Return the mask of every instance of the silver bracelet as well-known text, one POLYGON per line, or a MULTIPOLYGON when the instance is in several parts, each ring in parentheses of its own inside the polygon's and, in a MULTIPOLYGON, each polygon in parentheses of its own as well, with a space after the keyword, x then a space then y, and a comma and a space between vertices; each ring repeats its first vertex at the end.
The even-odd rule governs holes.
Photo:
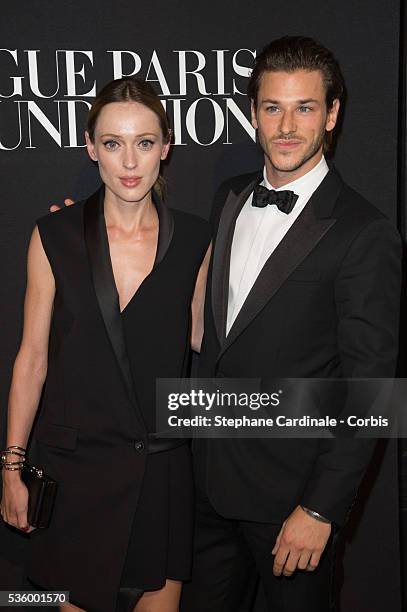
POLYGON ((319 521, 330 525, 331 521, 317 512, 310 509, 301 505, 302 510, 307 514, 313 518, 319 521))
POLYGON ((25 454, 25 450, 20 447, 14 446, 8 446, 5 450, 1 451, 0 460, 0 464, 3 469, 12 471, 17 470, 23 470, 24 464, 26 458, 25 454), (20 450, 13 450, 18 449, 20 450))
POLYGON ((8 449, 1 451, 1 458, 2 460, 6 458, 7 455, 16 455, 16 456, 24 458, 25 457, 25 453, 22 453, 18 451, 12 450, 8 448, 8 449))
POLYGON ((21 453, 26 454, 26 449, 22 447, 15 445, 9 445, 6 450, 8 451, 13 450, 14 453, 14 449, 16 449, 21 452, 21 453))

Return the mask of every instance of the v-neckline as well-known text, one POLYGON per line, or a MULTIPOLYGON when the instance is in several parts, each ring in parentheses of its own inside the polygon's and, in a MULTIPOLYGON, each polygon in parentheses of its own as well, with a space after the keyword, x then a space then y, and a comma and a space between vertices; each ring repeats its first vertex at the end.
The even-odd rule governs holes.
POLYGON ((89 259, 90 269, 98 303, 111 340, 115 346, 115 350, 120 351, 119 343, 121 314, 124 314, 146 281, 154 272, 158 265, 162 262, 171 246, 175 226, 173 213, 168 207, 164 205, 160 198, 152 190, 152 200, 158 214, 159 226, 155 259, 152 270, 145 278, 122 311, 120 309, 119 297, 113 272, 112 262, 110 254, 109 242, 104 212, 105 190, 103 186, 86 201, 84 216, 84 235, 89 259))
POLYGON ((110 250, 110 246, 106 220, 104 212, 104 198, 102 204, 102 211, 106 241, 109 258, 111 274, 117 298, 118 308, 120 316, 124 315, 129 306, 134 300, 136 296, 139 292, 147 279, 152 275, 158 263, 158 259, 160 240, 161 226, 159 210, 152 197, 152 202, 157 212, 158 220, 158 229, 155 253, 153 265, 150 271, 144 278, 137 288, 132 294, 129 300, 122 310, 120 307, 120 296, 115 279, 111 254, 110 250))
MULTIPOLYGON (((104 185, 85 201, 83 213, 83 226, 84 240, 89 264, 90 280, 95 292, 95 297, 105 329, 120 370, 125 388, 130 402, 135 408, 134 412, 136 428, 140 431, 146 431, 145 424, 137 404, 123 327, 124 318, 120 316, 120 307, 112 269, 106 225, 104 217, 104 185)), ((156 207, 159 218, 159 228, 158 245, 153 272, 164 259, 172 243, 175 223, 172 211, 164 205, 158 196, 153 191, 153 202, 156 207)))

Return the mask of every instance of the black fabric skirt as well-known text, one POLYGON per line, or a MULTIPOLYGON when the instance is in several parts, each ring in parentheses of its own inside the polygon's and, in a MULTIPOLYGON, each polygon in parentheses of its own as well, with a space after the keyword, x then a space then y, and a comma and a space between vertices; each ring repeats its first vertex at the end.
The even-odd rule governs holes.
POLYGON ((126 556, 123 568, 120 585, 124 599, 128 600, 129 590, 151 591, 163 588, 167 578, 181 581, 188 580, 191 574, 194 500, 192 464, 190 446, 186 444, 173 450, 148 455, 146 468, 139 500, 133 522, 126 556))
MULTIPOLYGON (((189 580, 191 575, 193 526, 194 518, 194 490, 191 453, 188 443, 169 451, 148 455, 139 501, 134 517, 119 587, 115 612, 131 612, 142 595, 144 591, 158 590, 164 586, 167 578, 182 581, 189 580)), ((38 589, 45 589, 45 585, 40 585, 29 580, 38 589)), ((107 567, 110 559, 106 559, 107 567)), ((79 606, 81 602, 73 602, 79 606)))

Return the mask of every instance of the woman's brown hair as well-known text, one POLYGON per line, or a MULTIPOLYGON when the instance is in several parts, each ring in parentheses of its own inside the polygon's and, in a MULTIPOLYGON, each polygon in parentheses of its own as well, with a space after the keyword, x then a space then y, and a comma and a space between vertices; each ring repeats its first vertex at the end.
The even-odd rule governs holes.
MULTIPOLYGON (((125 77, 120 79, 114 80, 105 85, 96 97, 89 112, 87 123, 87 130, 91 141, 94 142, 95 130, 97 120, 103 107, 110 103, 119 102, 127 102, 131 101, 139 103, 145 106, 155 113, 158 119, 164 142, 168 142, 171 138, 171 131, 169 125, 167 116, 158 96, 152 86, 147 82, 135 77, 125 77)), ((163 177, 159 175, 153 187, 157 194, 162 198, 165 194, 165 181, 163 177)))

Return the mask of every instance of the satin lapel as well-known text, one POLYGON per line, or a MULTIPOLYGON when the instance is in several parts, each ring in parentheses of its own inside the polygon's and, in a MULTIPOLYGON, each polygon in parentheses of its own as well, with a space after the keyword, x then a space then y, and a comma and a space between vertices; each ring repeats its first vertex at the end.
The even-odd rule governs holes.
POLYGON ((293 271, 302 262, 334 224, 337 220, 330 217, 335 203, 343 184, 335 170, 331 170, 284 238, 266 262, 234 322, 218 356, 218 359, 236 339, 271 299, 293 271))
POLYGON ((154 268, 162 261, 166 254, 170 245, 173 236, 174 228, 174 219, 171 211, 168 207, 164 205, 160 198, 152 191, 154 204, 157 210, 159 221, 159 230, 157 250, 154 264, 154 268))
POLYGON ((225 202, 220 219, 215 241, 213 255, 212 278, 212 310, 217 333, 220 344, 224 342, 226 330, 227 312, 229 285, 229 278, 230 260, 233 237, 236 220, 242 208, 258 180, 258 178, 249 184, 238 196, 231 189, 225 202))
POLYGON ((135 410, 135 414, 141 428, 146 429, 138 409, 123 331, 118 297, 112 269, 107 232, 104 215, 104 189, 103 187, 86 201, 84 208, 84 218, 85 240, 96 296, 105 326, 108 335, 120 369, 122 377, 129 399, 135 410))

